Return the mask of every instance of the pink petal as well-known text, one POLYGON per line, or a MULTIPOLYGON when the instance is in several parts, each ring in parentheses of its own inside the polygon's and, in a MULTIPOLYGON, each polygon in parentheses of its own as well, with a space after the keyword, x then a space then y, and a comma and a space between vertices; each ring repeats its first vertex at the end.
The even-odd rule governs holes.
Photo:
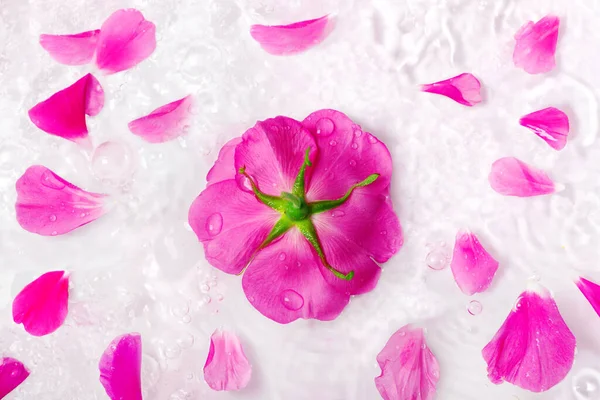
POLYGON ((99 69, 108 74, 119 72, 133 67, 149 57, 154 51, 156 47, 156 31, 155 26, 152 22, 145 20, 141 12, 134 9, 122 9, 115 12, 103 23, 99 37, 96 58, 96 63, 99 69))
POLYGON ((513 60, 516 67, 523 68, 527 73, 534 74, 549 72, 555 67, 555 55, 558 37, 559 23, 559 18, 552 15, 548 15, 536 23, 529 21, 524 25, 520 29, 515 35, 516 44, 513 55, 513 60))
POLYGON ((40 35, 40 44, 50 55, 54 59, 60 63, 67 65, 83 65, 91 62, 94 55, 100 30, 94 30, 71 35, 52 35, 44 34, 40 35))
POLYGON ((379 392, 384 400, 430 400, 434 398, 439 377, 439 366, 435 357, 426 344, 422 329, 406 325, 393 334, 377 357, 377 361, 381 369, 381 375, 375 378, 375 383, 379 392))
POLYGON ((258 25, 252 25, 250 32, 251 36, 259 43, 264 50, 273 55, 290 55, 302 52, 322 42, 334 28, 334 21, 327 15, 319 18, 295 23, 287 25, 272 26, 258 25))
POLYGON ((485 347, 482 352, 484 358, 488 365, 488 376, 491 382, 499 384, 505 381, 533 392, 540 392, 548 390, 563 380, 570 370, 574 360, 576 339, 565 323, 550 293, 544 287, 537 286, 522 293, 507 318, 494 337, 485 347))
POLYGON ((499 263, 484 249, 475 235, 468 231, 461 231, 457 233, 451 265, 451 269, 457 284, 464 294, 471 295, 485 291, 490 285, 495 274, 498 268, 499 263))
POLYGON ((72 85, 56 93, 46 100, 39 103, 29 110, 29 116, 32 122, 40 129, 50 134, 62 137, 75 142, 80 142, 88 136, 85 115, 94 116, 100 112, 104 104, 104 93, 102 87, 93 75, 87 74, 72 85))
POLYGON ((481 88, 481 83, 475 76, 469 73, 464 73, 455 77, 434 83, 423 85, 421 90, 425 92, 443 95, 463 105, 470 106, 474 106, 482 101, 482 97, 480 92, 481 88))
POLYGON ((43 336, 54 332, 63 324, 68 312, 69 284, 68 274, 67 276, 64 271, 52 271, 44 274, 26 286, 14 299, 12 308, 13 318, 14 322, 18 324, 22 323, 26 331, 32 335, 37 336, 43 336))
POLYGON ((100 377, 100 381, 111 400, 142 400, 140 369, 141 371, 142 349, 141 336, 137 332, 116 337, 107 348, 104 352, 99 362, 100 377))
POLYGON ((134 134, 151 143, 162 143, 176 138, 185 133, 186 125, 189 115, 189 108, 192 102, 192 97, 189 95, 181 99, 168 104, 154 110, 148 115, 132 121, 128 124, 129 130, 134 134))
POLYGON ((245 388, 251 379, 252 372, 252 368, 245 355, 241 344, 237 336, 230 332, 217 330, 211 335, 210 347, 206 362, 204 366, 204 378, 207 383, 213 390, 220 391, 236 391, 245 388))
POLYGON ((0 358, 0 400, 6 396, 21 384, 30 374, 27 368, 18 360, 8 357, 0 358))
POLYGON ((579 289, 586 298, 591 305, 600 317, 600 285, 593 282, 582 277, 580 277, 575 283, 579 289))
POLYGON ((500 159, 493 163, 489 177, 489 181, 492 188, 497 192, 503 195, 509 196, 526 197, 550 194, 555 192, 555 185, 545 172, 528 165, 512 156, 500 159))
POLYGON ((235 179, 237 172, 235 169, 235 150, 238 144, 242 142, 242 137, 236 137, 225 144, 221 149, 219 153, 218 158, 213 166, 209 171, 206 178, 207 180, 207 185, 209 185, 226 180, 235 179))
POLYGON ((63 234, 93 221, 104 214, 103 201, 105 195, 87 192, 66 181, 47 168, 40 165, 29 167, 16 183, 17 198, 16 207, 17 220, 24 229, 30 232, 45 236, 63 234))
POLYGON ((564 148, 567 142, 567 138, 570 129, 568 116, 562 111, 553 107, 549 107, 523 116, 520 120, 521 125, 530 129, 537 135, 545 141, 556 150, 560 150, 564 148))

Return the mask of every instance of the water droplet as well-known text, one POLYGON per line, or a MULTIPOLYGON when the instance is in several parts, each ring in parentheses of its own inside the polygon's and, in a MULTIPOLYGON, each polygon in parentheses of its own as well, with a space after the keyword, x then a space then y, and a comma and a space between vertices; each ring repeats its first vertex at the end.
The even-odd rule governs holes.
POLYGON ((83 211, 80 215, 81 218, 83 218, 87 216, 88 214, 84 212, 83 211))
POLYGON ((288 309, 294 311, 298 310, 303 307, 304 303, 304 298, 300 294, 295 291, 291 289, 288 289, 281 292, 280 297, 282 304, 288 309))
POLYGON ((434 270, 440 270, 444 269, 447 265, 448 260, 446 256, 443 252, 437 250, 433 250, 428 254, 426 258, 426 262, 429 267, 434 270))
POLYGON ((223 219, 221 213, 215 213, 207 218, 205 228, 209 236, 214 237, 218 235, 221 232, 223 224, 223 219))
MULTIPOLYGON (((239 175, 240 177, 238 182, 241 186, 242 190, 252 193, 252 186, 251 182, 249 178, 245 176, 239 175)), ((253 176, 252 179, 254 179, 253 176)))
POLYGON ((278 257, 280 261, 284 261, 286 258, 286 254, 282 252, 283 253, 280 253, 278 257))
POLYGON ((380 233, 382 236, 386 236, 387 235, 387 231, 386 230, 382 230, 381 232, 380 230, 380 233))
POLYGON ((330 146, 335 146, 337 145, 337 141, 333 140, 332 140, 329 142, 330 146))
POLYGON ((468 313, 472 315, 477 315, 481 313, 482 309, 482 305, 479 301, 475 300, 472 301, 468 303, 467 309, 468 313))
POLYGON ((354 160, 350 160, 349 162, 350 166, 354 166, 356 165, 356 161, 354 160))
POLYGON ((596 370, 589 368, 584 368, 575 375, 572 380, 572 388, 577 400, 600 400, 600 374, 596 370))
POLYGON ((318 135, 327 136, 334 132, 335 126, 334 122, 330 119, 328 118, 321 118, 316 124, 316 132, 318 135))
POLYGON ((180 348, 185 349, 191 348, 193 345, 195 340, 194 336, 190 333, 184 333, 182 336, 177 339, 177 343, 180 348))
POLYGON ((57 235, 57 231, 53 231, 51 234, 52 236, 56 236, 57 235))
POLYGON ((112 181, 119 183, 129 181, 133 172, 133 156, 129 147, 123 143, 107 141, 99 145, 94 151, 91 161, 91 167, 94 174, 98 179, 112 181))
POLYGON ((372 135, 370 133, 368 139, 369 143, 373 144, 377 143, 377 139, 372 135))
POLYGON ((249 302, 253 303, 255 300, 256 299, 252 296, 249 296, 248 298, 249 302))
POLYGON ((358 128, 354 130, 354 134, 357 138, 358 137, 362 136, 362 132, 363 133, 361 129, 358 128))
POLYGON ((345 215, 345 212, 341 210, 334 210, 331 212, 331 216, 334 217, 341 217, 345 215))
POLYGON ((57 176, 53 173, 48 170, 43 172, 40 179, 42 184, 43 185, 49 188, 57 190, 61 190, 66 186, 64 182, 57 176))
POLYGON ((206 293, 210 291, 210 286, 208 284, 204 283, 205 284, 201 284, 200 287, 201 292, 206 293))
POLYGON ((224 297, 222 294, 218 294, 216 298, 217 298, 217 301, 223 301, 224 297))
POLYGON ((187 315, 186 315, 184 316, 183 316, 181 320, 182 320, 182 322, 187 324, 191 322, 191 316, 187 315))
POLYGON ((54 215, 50 215, 49 219, 51 222, 55 222, 57 219, 56 215, 52 214, 54 215))
POLYGON ((351 148, 355 150, 358 149, 358 144, 356 143, 352 143, 351 148))
POLYGON ((181 353, 181 348, 176 344, 172 344, 174 345, 169 346, 166 348, 165 349, 165 355, 167 358, 171 358, 171 359, 179 357, 179 356, 181 353))

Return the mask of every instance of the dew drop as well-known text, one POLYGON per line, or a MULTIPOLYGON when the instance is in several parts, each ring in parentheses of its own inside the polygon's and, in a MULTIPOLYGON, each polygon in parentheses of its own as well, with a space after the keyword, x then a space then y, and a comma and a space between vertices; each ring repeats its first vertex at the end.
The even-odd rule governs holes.
POLYGON ((205 284, 201 284, 200 287, 201 292, 206 293, 210 291, 210 286, 208 284, 204 283, 205 284))
POLYGON ((354 167, 355 165, 356 167, 356 161, 354 160, 350 160, 349 162, 350 166, 354 167))
POLYGON ((577 399, 578 400, 600 400, 600 374, 592 368, 585 368, 580 371, 573 377, 572 384, 573 391, 577 399))
POLYGON ((294 311, 298 310, 303 307, 304 303, 304 298, 300 294, 295 291, 291 289, 288 289, 281 292, 280 297, 282 304, 288 309, 294 311))
POLYGON ((357 128, 357 129, 354 130, 354 134, 357 138, 358 137, 362 136, 362 132, 363 134, 362 130, 357 128))
POLYGON ((341 217, 345 215, 345 212, 340 210, 334 210, 331 212, 331 216, 334 217, 341 217))
POLYGON ((433 250, 428 254, 426 258, 426 262, 429 267, 434 270, 441 270, 447 267, 447 259, 446 255, 442 252, 437 250, 433 250))
POLYGON ((317 135, 327 136, 334 132, 335 126, 334 122, 331 119, 327 118, 321 118, 316 124, 316 131, 317 135))
POLYGON ((358 144, 356 143, 352 143, 351 148, 355 150, 358 149, 358 144))
POLYGON ((481 313, 482 309, 482 305, 479 301, 475 300, 471 301, 470 301, 467 307, 467 310, 470 315, 477 315, 481 313))
POLYGON ((284 261, 286 258, 286 254, 282 252, 283 253, 280 253, 278 257, 280 261, 284 261))
POLYGON ((215 213, 208 217, 206 221, 205 229, 209 236, 214 237, 218 235, 221 232, 223 224, 223 219, 221 213, 215 213))
POLYGON ((369 143, 373 144, 377 143, 377 139, 372 135, 369 135, 368 139, 369 143))
POLYGON ((386 236, 387 235, 387 231, 386 230, 382 230, 381 232, 380 230, 380 233, 382 236, 386 236))
POLYGON ((91 161, 91 167, 94 174, 98 179, 119 182, 129 182, 134 169, 133 156, 131 149, 123 143, 109 141, 101 144, 94 150, 91 161))
POLYGON ((53 173, 48 170, 43 172, 40 179, 42 184, 43 185, 49 188, 57 190, 61 190, 66 186, 64 182, 60 179, 53 173))
POLYGON ((56 215, 52 214, 54 215, 50 215, 49 219, 51 222, 55 222, 57 219, 56 215))
POLYGON ((335 146, 337 145, 337 141, 333 140, 332 140, 329 142, 330 146, 335 146))
POLYGON ((53 231, 51 234, 52 236, 56 236, 57 235, 57 231, 53 231))

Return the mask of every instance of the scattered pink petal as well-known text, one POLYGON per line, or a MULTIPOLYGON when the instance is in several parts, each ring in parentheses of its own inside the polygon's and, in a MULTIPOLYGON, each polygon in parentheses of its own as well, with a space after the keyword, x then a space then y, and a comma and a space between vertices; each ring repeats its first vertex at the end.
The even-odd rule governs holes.
POLYGON ((500 159, 493 163, 489 177, 489 181, 492 188, 500 194, 508 196, 527 197, 550 194, 555 192, 555 185, 545 172, 528 165, 512 156, 500 159))
POLYGON ((434 398, 439 377, 439 366, 435 357, 427 346, 422 329, 406 325, 393 334, 377 357, 377 361, 381 369, 381 375, 375 378, 376 387, 384 400, 430 400, 434 398))
POLYGON ((481 102, 482 98, 480 91, 481 85, 480 81, 473 75, 469 73, 464 73, 455 77, 435 83, 422 85, 422 91, 437 94, 443 95, 463 105, 472 106, 481 102))
POLYGON ((151 143, 162 143, 176 138, 184 134, 187 127, 187 121, 189 117, 189 109, 193 100, 191 95, 158 108, 153 111, 148 115, 135 120, 128 124, 129 130, 134 134, 151 143))
POLYGON ((100 381, 111 400, 142 400, 141 381, 141 376, 142 346, 140 333, 131 333, 116 337, 105 350, 99 362, 100 377, 100 381))
POLYGON ((209 353, 204 368, 204 377, 206 382, 213 390, 220 391, 236 391, 245 388, 250 380, 252 373, 252 368, 243 351, 242 346, 237 336, 231 332, 216 330, 211 337, 209 353))
POLYGON ((494 337, 485 347, 482 352, 484 358, 488 366, 487 370, 490 381, 495 384, 499 384, 505 381, 533 392, 543 392, 558 384, 569 372, 573 364, 576 344, 576 339, 565 323, 549 291, 542 286, 536 285, 521 294, 507 318, 494 337))
POLYGON ((69 279, 64 271, 52 271, 44 274, 26 286, 14 299, 12 309, 14 323, 22 324, 27 332, 35 336, 43 336, 54 332, 63 324, 68 312, 68 305, 69 291, 68 293, 69 279))
POLYGON ((28 168, 16 183, 17 198, 16 207, 17 220, 24 229, 30 232, 45 236, 64 234, 93 221, 104 214, 103 201, 105 195, 87 192, 61 178, 46 167, 37 165, 28 168))
POLYGON ((519 29, 515 36, 516 44, 513 55, 513 60, 516 67, 524 69, 527 73, 534 74, 549 72, 555 67, 555 55, 558 37, 559 25, 559 18, 556 16, 548 15, 536 23, 529 21, 519 29))
POLYGON ((27 368, 18 360, 8 357, 0 358, 0 399, 2 399, 20 385, 30 374, 27 368))
POLYGON ((264 50, 273 55, 290 55, 302 52, 320 43, 327 37, 334 27, 334 20, 325 15, 325 16, 315 19, 303 21, 287 25, 270 26, 260 25, 252 25, 250 32, 251 36, 259 43, 264 50))
POLYGON ((459 231, 456 238, 451 265, 451 269, 457 284, 464 294, 471 295, 485 291, 490 285, 495 274, 498 268, 499 263, 484 249, 475 235, 468 231, 459 231))
POLYGON ((54 59, 60 63, 67 65, 81 65, 89 63, 92 61, 96 48, 98 37, 100 30, 94 30, 71 35, 54 35, 42 34, 40 37, 40 44, 50 55, 54 59))
POLYGON ((579 289, 586 298, 598 315, 600 316, 600 285, 593 282, 582 277, 580 277, 575 283, 579 289))
POLYGON ((152 22, 145 20, 141 12, 134 9, 122 9, 113 13, 102 25, 98 41, 96 56, 96 63, 99 69, 107 74, 111 74, 131 68, 138 64, 150 56, 154 51, 156 47, 156 31, 155 26, 152 22))
POLYGON ((553 107, 549 107, 523 116, 520 120, 521 125, 530 129, 537 135, 545 141, 556 150, 560 150, 565 147, 570 128, 568 116, 562 111, 553 107))

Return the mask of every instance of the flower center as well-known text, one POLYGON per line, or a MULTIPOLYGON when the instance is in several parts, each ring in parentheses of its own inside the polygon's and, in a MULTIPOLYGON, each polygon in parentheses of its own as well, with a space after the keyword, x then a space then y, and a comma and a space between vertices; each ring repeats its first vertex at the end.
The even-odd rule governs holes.
POLYGON ((305 219, 310 216, 310 210, 306 202, 303 198, 292 193, 283 192, 281 196, 285 202, 285 209, 284 213, 287 217, 293 221, 300 221, 305 219))

